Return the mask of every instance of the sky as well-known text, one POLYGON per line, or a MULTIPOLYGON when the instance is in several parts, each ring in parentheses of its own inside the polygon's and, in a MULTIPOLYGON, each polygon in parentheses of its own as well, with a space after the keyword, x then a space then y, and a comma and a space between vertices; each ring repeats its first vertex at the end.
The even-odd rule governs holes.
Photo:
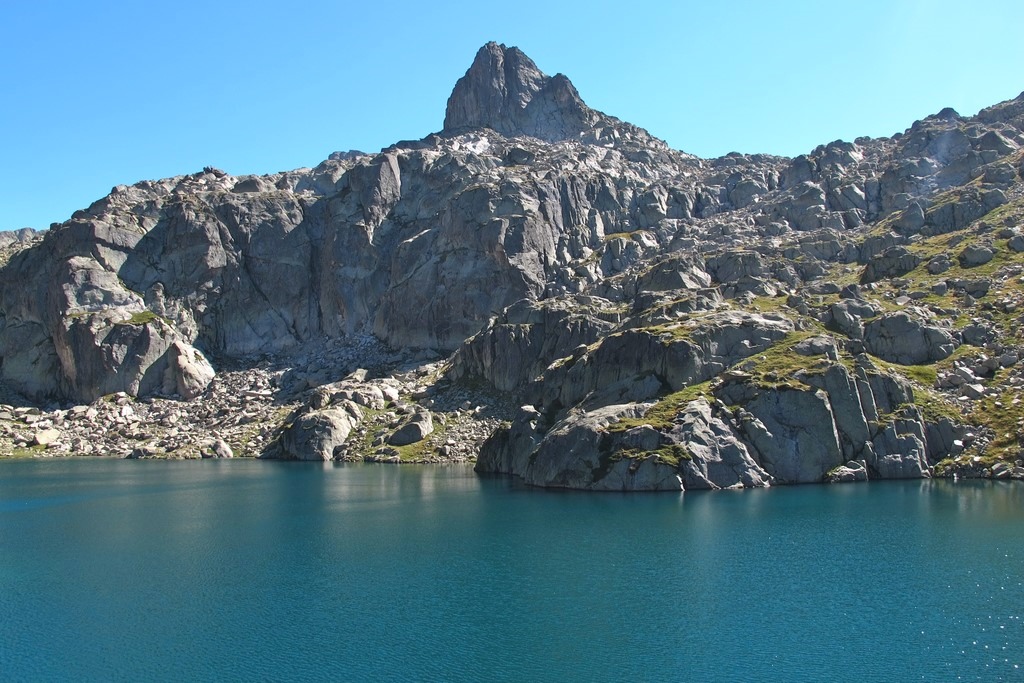
POLYGON ((833 140, 892 135, 948 105, 965 115, 1020 94, 1024 87, 1024 1, 996 0, 974 3, 933 0, 655 2, 518 0, 507 2, 234 1, 112 1, 0 0, 0 230, 50 226, 107 194, 113 186, 195 172, 209 165, 236 175, 273 172, 316 165, 333 151, 355 149, 373 153, 398 141, 421 138, 442 128, 446 99, 481 45, 491 40, 521 48, 546 74, 565 73, 589 106, 640 126, 677 148, 707 158, 734 151, 795 156, 833 140))

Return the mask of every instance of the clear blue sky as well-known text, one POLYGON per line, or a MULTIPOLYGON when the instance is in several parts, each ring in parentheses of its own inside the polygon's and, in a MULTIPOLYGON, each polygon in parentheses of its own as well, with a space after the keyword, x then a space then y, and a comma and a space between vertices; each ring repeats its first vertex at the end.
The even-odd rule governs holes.
POLYGON ((547 73, 565 72, 590 106, 644 127, 674 147, 709 158, 733 151, 796 155, 835 139, 890 135, 949 105, 965 115, 1024 91, 1024 1, 990 0, 980 3, 927 0, 665 2, 541 1, 486 2, 246 1, 0 1, 0 229, 49 226, 106 194, 113 185, 188 173, 212 164, 233 174, 264 173, 315 165, 334 150, 376 151, 398 140, 419 138, 441 128, 447 96, 481 45, 490 40, 521 47, 547 73))

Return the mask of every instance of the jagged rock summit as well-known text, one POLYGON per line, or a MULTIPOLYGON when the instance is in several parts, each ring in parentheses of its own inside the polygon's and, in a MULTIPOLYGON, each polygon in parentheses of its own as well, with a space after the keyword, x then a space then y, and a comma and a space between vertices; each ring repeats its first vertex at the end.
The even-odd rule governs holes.
POLYGON ((490 42, 480 48, 467 73, 458 80, 447 103, 443 134, 455 135, 469 131, 488 129, 509 138, 527 136, 551 143, 574 140, 605 145, 618 145, 627 140, 637 141, 656 150, 665 150, 668 146, 644 130, 587 106, 570 80, 561 73, 551 76, 544 74, 529 57, 518 48, 490 42))
POLYGON ((517 48, 489 42, 479 50, 470 69, 456 84, 448 101, 443 131, 451 133, 477 128, 489 128, 508 137, 526 135, 550 142, 575 138, 592 128, 602 116, 586 106, 571 82, 562 74, 550 77, 541 72, 530 58, 517 48))
POLYGON ((674 150, 642 129, 588 108, 565 76, 547 77, 517 48, 488 43, 451 92, 443 131, 370 154, 337 152, 312 169, 238 178, 212 167, 184 176, 120 187, 41 236, 11 237, 2 253, 16 252, 0 271, 0 381, 38 403, 61 402, 51 410, 0 405, 0 454, 11 444, 67 453, 114 451, 135 457, 222 453, 321 460, 432 461, 476 457, 479 471, 511 473, 533 485, 603 490, 723 488, 948 474, 1024 477, 1024 380, 1018 360, 1024 356, 1024 135, 1019 98, 968 117, 946 109, 889 138, 831 142, 795 158, 736 154, 705 160, 674 150))

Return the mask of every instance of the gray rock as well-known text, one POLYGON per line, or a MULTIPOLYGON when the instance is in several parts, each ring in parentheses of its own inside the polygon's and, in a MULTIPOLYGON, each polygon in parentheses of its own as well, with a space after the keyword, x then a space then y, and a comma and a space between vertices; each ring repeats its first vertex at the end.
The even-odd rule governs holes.
POLYGON ((930 259, 927 265, 928 272, 934 275, 943 273, 950 269, 953 266, 947 254, 938 254, 930 259))
POLYGON ((828 473, 827 480, 830 483, 864 482, 868 480, 868 473, 865 461, 849 461, 846 464, 836 468, 828 473))
POLYGON ((469 128, 490 128, 506 136, 527 135, 550 141, 575 137, 590 127, 597 117, 596 113, 586 107, 569 81, 561 75, 551 78, 543 74, 530 59, 517 48, 511 48, 491 42, 481 48, 466 75, 458 81, 448 102, 444 125, 445 131, 457 131, 469 128))
POLYGON ((851 299, 844 299, 830 306, 825 320, 826 324, 848 336, 854 339, 860 339, 863 334, 862 318, 874 318, 880 311, 871 304, 851 299))
POLYGON ((948 357, 956 349, 956 344, 950 332, 944 329, 927 325, 903 312, 878 317, 864 326, 864 344, 869 352, 885 360, 904 365, 915 365, 933 362, 948 357))
POLYGON ((433 420, 430 412, 426 410, 416 410, 403 421, 396 430, 388 439, 388 443, 394 446, 406 446, 421 441, 434 431, 433 420))
POLYGON ((883 479, 924 478, 931 476, 927 458, 928 452, 925 435, 919 416, 915 415, 913 419, 896 418, 874 438, 871 449, 867 451, 867 461, 870 468, 883 479))
POLYGON ((601 310, 614 307, 612 302, 595 297, 567 297, 539 302, 523 300, 507 308, 484 329, 461 346, 453 358, 451 374, 454 378, 477 377, 484 379, 501 391, 510 391, 520 388, 538 376, 557 359, 570 355, 575 349, 595 342, 614 328, 614 324, 601 318, 601 310))
POLYGON ((990 247, 986 245, 969 245, 962 250, 958 256, 958 260, 962 268, 970 268, 979 266, 989 262, 994 256, 994 250, 990 247))
POLYGON ((234 453, 229 444, 222 439, 218 438, 209 442, 203 450, 201 454, 203 458, 234 458, 234 453))
POLYGON ((825 392, 788 389, 771 389, 763 392, 745 406, 750 415, 741 422, 741 429, 759 454, 762 466, 775 482, 787 484, 821 482, 829 471, 842 464, 843 456, 831 406, 825 392))
MULTIPOLYGON (((793 330, 793 323, 786 317, 722 312, 708 315, 670 330, 626 330, 604 338, 596 348, 579 358, 551 368, 544 376, 541 400, 542 405, 575 405, 591 395, 591 408, 597 398, 603 397, 606 402, 622 402, 622 393, 607 393, 608 388, 625 386, 639 378, 653 376, 673 391, 707 379, 743 359, 766 349, 793 330)), ((653 397, 631 393, 628 400, 633 402, 653 397)))
POLYGON ((326 461, 333 459, 335 449, 344 444, 352 430, 362 417, 357 411, 339 408, 329 408, 324 410, 311 411, 300 416, 284 429, 280 439, 280 444, 284 458, 289 459, 326 461))
POLYGON ((960 386, 960 395, 972 399, 979 399, 985 396, 985 387, 979 383, 965 383, 960 386))
POLYGON ((968 279, 964 278, 956 278, 945 281, 950 288, 959 291, 964 292, 975 298, 979 298, 988 294, 992 284, 992 280, 987 278, 968 279))
POLYGON ((48 447, 58 442, 62 437, 62 433, 59 429, 48 428, 46 429, 40 429, 35 432, 33 436, 32 444, 39 446, 48 447))
POLYGON ((996 338, 996 332, 990 325, 982 321, 975 321, 965 326, 961 331, 961 336, 963 343, 975 346, 981 347, 992 341, 996 338))
POLYGON ((824 355, 833 360, 838 360, 838 350, 835 339, 826 335, 819 335, 804 340, 793 346, 793 351, 798 354, 808 356, 824 355))
POLYGON ((901 246, 895 246, 888 249, 881 254, 869 261, 862 274, 860 280, 862 284, 874 282, 884 279, 902 276, 915 269, 921 262, 921 258, 901 246))
POLYGON ((168 350, 167 359, 167 369, 164 384, 164 388, 167 393, 175 393, 185 400, 189 400, 201 396, 215 376, 215 371, 204 356, 192 346, 182 341, 174 341, 168 350))
POLYGON ((689 457, 679 462, 685 489, 709 489, 763 487, 771 486, 772 477, 760 467, 746 444, 732 426, 713 415, 710 404, 704 398, 688 403, 677 417, 670 434, 673 441, 683 445, 689 457))
POLYGON ((761 256, 755 251, 746 251, 730 250, 709 259, 706 265, 707 270, 715 281, 721 283, 727 283, 736 281, 746 277, 757 277, 765 274, 765 268, 761 256))

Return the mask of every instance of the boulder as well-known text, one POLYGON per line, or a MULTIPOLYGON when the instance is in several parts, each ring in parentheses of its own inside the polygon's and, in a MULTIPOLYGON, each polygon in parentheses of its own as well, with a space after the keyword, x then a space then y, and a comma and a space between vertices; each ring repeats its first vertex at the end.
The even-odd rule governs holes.
POLYGON ((953 353, 957 345, 949 331, 938 327, 927 325, 903 312, 878 317, 865 325, 863 339, 868 352, 890 362, 906 365, 924 364, 944 359, 953 353))
POLYGON ((964 292, 975 298, 979 298, 987 295, 992 285, 992 280, 988 278, 976 278, 972 279, 960 278, 946 280, 948 287, 956 291, 964 292))
POLYGON ((234 458, 234 452, 228 443, 222 439, 216 438, 207 443, 201 452, 202 458, 234 458))
POLYGON ((863 333, 862 318, 872 318, 878 315, 879 311, 875 306, 869 303, 852 299, 843 299, 831 305, 827 311, 824 322, 831 327, 854 339, 860 339, 863 333))
POLYGON ((202 353, 184 341, 174 341, 168 350, 167 367, 164 383, 164 389, 166 393, 174 393, 186 400, 190 400, 203 394, 215 376, 215 371, 202 353))
POLYGON ((279 440, 282 456, 286 459, 311 460, 327 461, 333 459, 335 449, 345 443, 351 431, 361 419, 361 414, 353 404, 346 404, 342 407, 311 411, 299 416, 284 429, 279 440))
POLYGON ((928 273, 935 275, 945 272, 951 268, 952 264, 947 254, 937 254, 928 261, 927 267, 928 273))
POLYGON ((52 428, 47 428, 36 431, 33 436, 32 443, 34 445, 48 447, 60 441, 63 435, 60 430, 52 428))
POLYGON ((868 480, 868 473, 865 461, 849 461, 844 465, 840 466, 829 472, 826 479, 828 483, 864 482, 868 480))
POLYGON ((866 266, 860 278, 861 285, 881 280, 901 276, 915 269, 921 262, 921 258, 902 246, 895 246, 886 250, 870 261, 866 266))
POLYGON ((419 442, 433 432, 433 422, 431 414, 428 410, 418 409, 403 420, 395 431, 388 439, 388 443, 394 446, 404 446, 419 442))
POLYGON ((808 356, 814 356, 823 355, 833 360, 838 360, 838 349, 836 341, 833 337, 826 335, 818 335, 801 341, 793 346, 793 351, 799 355, 808 356))
POLYGON ((968 245, 959 254, 957 258, 962 268, 971 268, 986 264, 994 257, 995 252, 990 246, 984 245, 968 245))

